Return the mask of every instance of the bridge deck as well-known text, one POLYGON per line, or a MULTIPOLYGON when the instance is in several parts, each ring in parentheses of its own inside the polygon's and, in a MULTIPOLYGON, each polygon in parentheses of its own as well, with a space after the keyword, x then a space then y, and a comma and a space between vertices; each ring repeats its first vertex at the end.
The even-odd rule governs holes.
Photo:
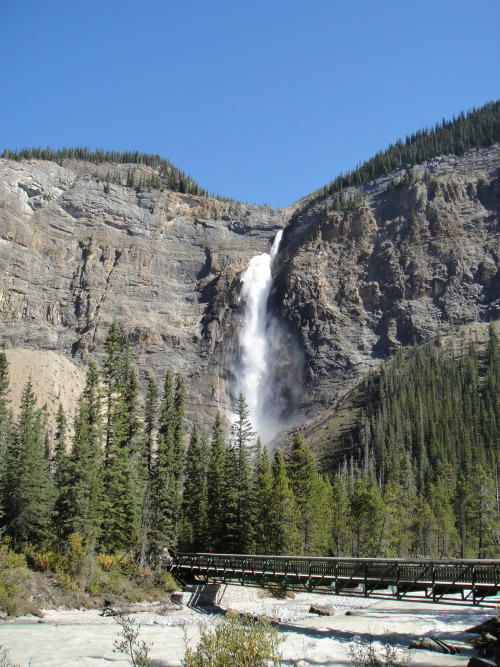
POLYGON ((249 585, 278 585, 289 589, 362 596, 409 598, 422 600, 485 604, 485 598, 497 595, 500 591, 500 560, 464 560, 334 558, 218 554, 201 554, 179 553, 174 556, 170 568, 180 579, 188 579, 209 583, 239 583, 249 585))

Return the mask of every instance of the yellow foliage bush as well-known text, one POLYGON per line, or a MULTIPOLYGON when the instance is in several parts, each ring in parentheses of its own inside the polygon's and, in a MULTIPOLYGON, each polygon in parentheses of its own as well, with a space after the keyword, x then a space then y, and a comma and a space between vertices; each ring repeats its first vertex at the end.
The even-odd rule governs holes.
POLYGON ((50 551, 42 551, 37 553, 35 552, 31 554, 31 559, 33 566, 33 570, 45 572, 50 571, 54 572, 60 570, 62 566, 62 559, 60 555, 50 551))
POLYGON ((4 538, 0 545, 0 570, 5 569, 12 569, 18 567, 26 567, 27 564, 25 554, 18 554, 14 552, 10 549, 10 538, 4 538))
POLYGON ((107 572, 111 571, 116 568, 117 564, 117 556, 110 554, 106 554, 101 553, 98 556, 99 563, 103 570, 107 572))

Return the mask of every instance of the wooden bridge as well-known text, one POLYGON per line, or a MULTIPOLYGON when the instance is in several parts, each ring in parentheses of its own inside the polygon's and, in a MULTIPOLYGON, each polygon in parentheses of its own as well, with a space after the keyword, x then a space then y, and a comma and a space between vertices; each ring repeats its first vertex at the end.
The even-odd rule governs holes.
POLYGON ((172 558, 169 568, 173 574, 186 583, 236 583, 266 587, 277 586, 284 589, 354 596, 406 599, 435 602, 470 603, 476 605, 496 605, 496 600, 485 600, 500 593, 500 560, 438 559, 408 559, 323 557, 305 557, 195 553, 176 553, 172 558))

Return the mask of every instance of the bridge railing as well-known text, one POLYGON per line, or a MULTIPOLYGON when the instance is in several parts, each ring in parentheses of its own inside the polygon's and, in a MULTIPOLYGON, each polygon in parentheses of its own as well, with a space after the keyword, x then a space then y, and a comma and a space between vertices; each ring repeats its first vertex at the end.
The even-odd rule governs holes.
POLYGON ((500 560, 444 559, 425 559, 407 558, 403 559, 328 557, 311 557, 200 553, 177 553, 173 557, 170 569, 179 576, 205 582, 238 582, 244 584, 264 585, 274 583, 288 588, 322 592, 335 592, 339 594, 386 596, 453 601, 460 595, 460 600, 479 604, 486 598, 500 593, 500 560))

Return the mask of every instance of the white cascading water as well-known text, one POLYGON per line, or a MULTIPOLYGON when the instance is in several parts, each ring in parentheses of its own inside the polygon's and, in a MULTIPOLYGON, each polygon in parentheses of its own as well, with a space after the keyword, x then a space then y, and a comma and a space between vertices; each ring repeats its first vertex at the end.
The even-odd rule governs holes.
POLYGON ((280 230, 275 237, 270 253, 263 253, 252 258, 247 268, 242 275, 242 283, 241 298, 244 303, 244 317, 243 324, 240 334, 241 362, 238 374, 238 393, 244 395, 249 411, 249 417, 254 429, 265 442, 274 437, 276 429, 270 428, 266 418, 268 398, 266 390, 269 368, 269 359, 268 328, 269 320, 267 308, 267 303, 272 284, 272 275, 271 271, 272 263, 277 253, 283 232, 280 230))

